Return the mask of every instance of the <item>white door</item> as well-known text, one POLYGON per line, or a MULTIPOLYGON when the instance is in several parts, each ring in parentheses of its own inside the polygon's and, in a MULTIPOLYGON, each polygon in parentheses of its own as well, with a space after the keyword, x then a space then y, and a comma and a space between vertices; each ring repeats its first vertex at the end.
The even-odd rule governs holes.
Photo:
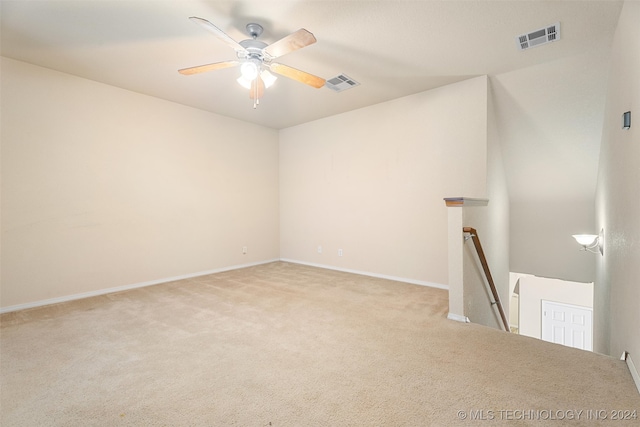
POLYGON ((585 350, 593 351, 592 332, 592 308, 585 307, 542 300, 542 339, 551 342, 585 350))

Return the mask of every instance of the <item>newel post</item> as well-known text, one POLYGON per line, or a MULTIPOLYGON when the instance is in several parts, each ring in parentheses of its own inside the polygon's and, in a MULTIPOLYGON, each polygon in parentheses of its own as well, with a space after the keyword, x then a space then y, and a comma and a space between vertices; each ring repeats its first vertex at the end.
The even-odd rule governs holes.
POLYGON ((489 200, 485 199, 458 197, 444 198, 448 211, 448 264, 449 308, 448 318, 454 320, 464 322, 469 322, 469 320, 465 315, 464 288, 463 272, 464 270, 463 258, 464 250, 463 224, 464 220, 464 211, 466 207, 470 207, 487 206, 489 200))

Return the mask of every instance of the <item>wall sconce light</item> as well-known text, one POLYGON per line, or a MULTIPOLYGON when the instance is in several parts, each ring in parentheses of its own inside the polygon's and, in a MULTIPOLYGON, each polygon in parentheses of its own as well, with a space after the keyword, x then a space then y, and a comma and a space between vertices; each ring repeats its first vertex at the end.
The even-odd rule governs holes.
POLYGON ((583 247, 581 250, 590 252, 595 253, 599 253, 603 256, 604 232, 602 229, 599 235, 582 234, 572 235, 572 237, 583 247))
POLYGON ((631 112, 629 111, 624 113, 623 114, 623 129, 629 129, 631 124, 631 112))

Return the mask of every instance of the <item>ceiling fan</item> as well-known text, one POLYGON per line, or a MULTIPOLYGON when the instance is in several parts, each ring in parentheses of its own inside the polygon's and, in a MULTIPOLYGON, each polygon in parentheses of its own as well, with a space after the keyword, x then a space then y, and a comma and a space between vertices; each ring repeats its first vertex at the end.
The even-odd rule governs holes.
POLYGON ((189 75, 237 66, 240 65, 241 75, 237 82, 250 90, 250 97, 254 102, 254 108, 259 104, 259 100, 263 95, 265 87, 269 87, 276 79, 272 72, 316 88, 324 87, 325 79, 280 63, 272 61, 283 55, 315 43, 316 39, 313 34, 304 29, 300 29, 293 33, 269 45, 256 39, 263 33, 263 27, 255 23, 246 24, 246 30, 252 38, 237 42, 209 21, 198 17, 189 17, 190 20, 200 25, 236 51, 237 59, 180 69, 179 73, 189 75))

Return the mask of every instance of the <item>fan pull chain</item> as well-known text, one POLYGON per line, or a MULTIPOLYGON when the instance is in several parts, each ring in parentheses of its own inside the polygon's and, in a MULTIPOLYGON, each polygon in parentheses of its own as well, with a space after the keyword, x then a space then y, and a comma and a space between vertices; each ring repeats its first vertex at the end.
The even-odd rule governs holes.
POLYGON ((254 99, 253 108, 256 109, 259 104, 258 91, 258 82, 257 78, 256 78, 254 86, 255 87, 254 94, 255 94, 254 99))
POLYGON ((258 98, 257 100, 258 93, 257 88, 257 84, 255 84, 254 97, 253 107, 255 110, 258 104, 258 98))

